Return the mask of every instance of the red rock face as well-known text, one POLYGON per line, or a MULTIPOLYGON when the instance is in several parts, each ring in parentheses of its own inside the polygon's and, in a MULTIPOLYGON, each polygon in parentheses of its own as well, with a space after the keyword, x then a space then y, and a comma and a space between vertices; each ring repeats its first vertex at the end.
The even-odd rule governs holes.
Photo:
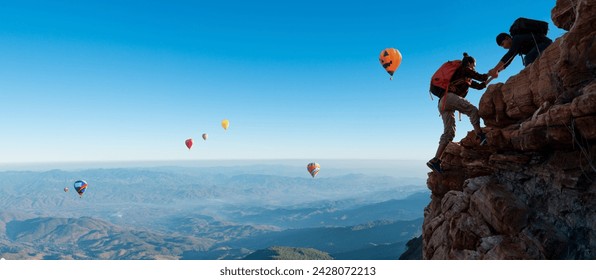
POLYGON ((442 157, 444 174, 429 173, 427 184, 432 192, 432 200, 425 210, 425 219, 423 227, 423 255, 425 259, 596 259, 596 157, 596 13, 596 0, 558 0, 551 14, 554 23, 568 32, 553 42, 535 62, 505 82, 489 86, 480 101, 479 113, 485 123, 489 146, 477 146, 475 135, 472 131, 458 143, 450 143, 442 157))

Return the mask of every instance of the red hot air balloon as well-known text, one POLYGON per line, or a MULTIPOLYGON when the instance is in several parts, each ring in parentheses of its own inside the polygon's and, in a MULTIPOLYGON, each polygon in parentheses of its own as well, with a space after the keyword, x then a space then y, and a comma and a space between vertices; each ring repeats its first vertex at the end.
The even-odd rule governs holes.
POLYGON ((193 144, 193 142, 192 138, 190 138, 186 140, 185 143, 188 149, 190 150, 193 144))

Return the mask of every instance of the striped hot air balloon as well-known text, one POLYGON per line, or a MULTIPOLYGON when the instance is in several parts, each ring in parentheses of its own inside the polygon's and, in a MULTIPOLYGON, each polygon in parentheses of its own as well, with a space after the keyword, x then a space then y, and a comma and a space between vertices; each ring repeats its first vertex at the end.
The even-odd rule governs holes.
POLYGON ((74 183, 74 188, 78 194, 82 197, 83 194, 86 190, 88 185, 86 181, 82 180, 79 180, 74 183))
POLYGON ((320 165, 318 163, 314 162, 307 164, 307 169, 309 173, 310 173, 313 178, 317 175, 320 169, 320 165))

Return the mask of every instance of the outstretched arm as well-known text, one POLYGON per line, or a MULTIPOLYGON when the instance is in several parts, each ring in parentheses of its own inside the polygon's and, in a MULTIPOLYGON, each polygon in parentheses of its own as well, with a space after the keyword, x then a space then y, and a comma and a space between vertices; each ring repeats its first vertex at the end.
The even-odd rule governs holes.
POLYGON ((488 71, 488 75, 495 78, 498 77, 498 73, 506 67, 506 65, 503 61, 499 61, 497 65, 492 69, 488 71))
POLYGON ((506 68, 512 61, 519 52, 520 45, 522 40, 524 39, 523 36, 515 36, 512 40, 511 45, 508 51, 502 58, 495 67, 488 72, 490 76, 494 77, 494 78, 498 77, 498 72, 499 72, 506 68))
POLYGON ((475 89, 480 90, 486 88, 486 82, 479 83, 475 81, 472 81, 471 85, 469 86, 475 89))
POLYGON ((469 77, 475 80, 481 81, 485 81, 488 79, 489 75, 487 74, 481 74, 469 68, 464 68, 464 73, 466 77, 469 77))
POLYGON ((512 55, 506 62, 504 59, 509 56, 508 55, 511 50, 498 62, 498 63, 494 68, 488 71, 488 75, 489 75, 494 78, 498 77, 498 73, 507 67, 511 62, 515 56, 516 55, 512 55))

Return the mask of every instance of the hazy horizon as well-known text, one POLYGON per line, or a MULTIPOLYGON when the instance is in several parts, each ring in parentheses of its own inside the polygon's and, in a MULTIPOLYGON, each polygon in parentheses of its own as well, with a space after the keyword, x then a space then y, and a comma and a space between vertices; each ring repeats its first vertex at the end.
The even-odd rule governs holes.
MULTIPOLYGON (((216 168, 220 167, 231 168, 236 167, 240 168, 245 167, 261 167, 266 174, 273 173, 276 166, 296 167, 297 175, 308 175, 306 171, 306 166, 310 161, 306 159, 260 159, 254 160, 240 159, 238 160, 165 160, 143 161, 94 161, 76 162, 72 161, 56 162, 47 162, 13 163, 12 164, 4 163, 0 164, 0 172, 9 171, 46 171, 58 169, 67 171, 91 169, 134 168, 152 168, 175 167, 200 168, 216 168), (272 169, 267 170, 268 166, 272 169)), ((338 175, 353 173, 360 173, 370 175, 417 178, 426 178, 428 172, 423 160, 405 160, 361 159, 323 159, 315 161, 321 165, 322 171, 317 177, 325 176, 325 174, 338 175)))

